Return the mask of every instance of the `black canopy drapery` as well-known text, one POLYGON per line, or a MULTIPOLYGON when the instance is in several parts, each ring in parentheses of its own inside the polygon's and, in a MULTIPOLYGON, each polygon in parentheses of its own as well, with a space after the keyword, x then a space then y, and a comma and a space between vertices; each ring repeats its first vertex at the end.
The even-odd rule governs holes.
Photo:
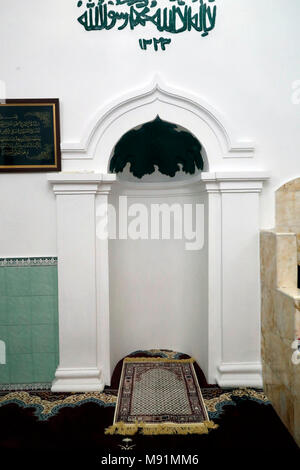
POLYGON ((162 120, 158 115, 153 121, 148 122, 137 128, 131 130, 124 134, 115 147, 110 164, 110 171, 114 173, 122 172, 126 165, 130 162, 130 171, 135 177, 140 178, 147 174, 152 174, 155 170, 155 166, 163 174, 173 177, 181 169, 180 164, 184 173, 194 174, 196 169, 203 170, 203 159, 201 153, 201 143, 188 131, 179 127, 175 124, 162 120))

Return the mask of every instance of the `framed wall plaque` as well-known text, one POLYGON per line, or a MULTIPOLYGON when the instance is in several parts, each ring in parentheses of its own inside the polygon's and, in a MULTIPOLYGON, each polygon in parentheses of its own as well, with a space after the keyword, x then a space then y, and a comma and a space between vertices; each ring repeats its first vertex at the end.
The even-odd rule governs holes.
POLYGON ((59 112, 59 99, 7 99, 4 104, 0 104, 0 172, 10 172, 57 171, 61 171, 60 133, 59 112))

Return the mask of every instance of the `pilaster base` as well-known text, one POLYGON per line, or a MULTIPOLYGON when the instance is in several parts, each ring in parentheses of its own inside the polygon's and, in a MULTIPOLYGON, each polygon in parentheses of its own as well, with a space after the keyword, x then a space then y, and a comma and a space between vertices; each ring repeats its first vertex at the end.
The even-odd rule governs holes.
POLYGON ((216 379, 217 383, 220 387, 237 388, 242 387, 263 388, 262 373, 262 368, 261 363, 224 363, 217 367, 217 372, 216 379))
POLYGON ((101 371, 96 368, 79 368, 58 368, 55 375, 55 380, 53 381, 51 391, 54 392, 102 392, 105 385, 101 378, 101 371))

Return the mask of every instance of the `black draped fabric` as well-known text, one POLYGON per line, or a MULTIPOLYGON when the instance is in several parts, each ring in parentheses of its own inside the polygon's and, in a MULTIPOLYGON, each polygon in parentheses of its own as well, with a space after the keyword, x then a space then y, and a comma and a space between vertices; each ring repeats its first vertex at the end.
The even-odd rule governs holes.
POLYGON ((203 170, 203 159, 201 153, 201 145, 197 139, 189 132, 180 128, 175 124, 161 120, 158 115, 155 120, 145 123, 141 127, 133 129, 122 136, 115 148, 110 164, 110 171, 114 173, 122 172, 126 165, 130 162, 130 171, 135 177, 140 178, 147 174, 152 174, 155 170, 155 166, 163 174, 174 177, 176 173, 181 170, 186 173, 194 174, 196 169, 203 170))

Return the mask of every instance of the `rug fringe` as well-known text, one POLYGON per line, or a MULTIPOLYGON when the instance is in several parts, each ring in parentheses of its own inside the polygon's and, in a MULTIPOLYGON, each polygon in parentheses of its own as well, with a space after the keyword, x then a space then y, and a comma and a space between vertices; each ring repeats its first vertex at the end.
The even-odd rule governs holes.
POLYGON ((105 430, 105 434, 114 435, 112 434, 127 435, 133 435, 140 431, 142 435, 173 435, 204 434, 208 434, 210 429, 216 429, 219 427, 212 421, 205 421, 201 423, 185 423, 181 424, 175 423, 165 423, 151 424, 142 422, 138 422, 131 424, 120 422, 114 424, 105 430))
POLYGON ((154 362, 181 363, 194 363, 195 359, 194 358, 182 359, 172 359, 168 358, 152 357, 126 357, 123 362, 129 363, 132 362, 154 362))
POLYGON ((122 422, 118 422, 105 429, 105 434, 108 435, 112 435, 116 434, 121 435, 131 435, 129 436, 135 435, 138 431, 139 427, 138 424, 134 423, 135 424, 130 424, 122 422))

